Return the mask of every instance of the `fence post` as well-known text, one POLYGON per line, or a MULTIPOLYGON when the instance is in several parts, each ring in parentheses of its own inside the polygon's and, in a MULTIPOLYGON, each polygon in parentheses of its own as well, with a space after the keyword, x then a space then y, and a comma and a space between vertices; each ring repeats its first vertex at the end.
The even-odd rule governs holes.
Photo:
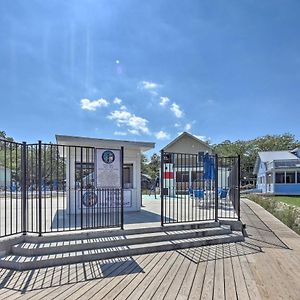
POLYGON ((124 148, 122 145, 120 154, 120 167, 121 173, 120 171, 121 179, 121 229, 124 229, 124 182, 123 173, 124 155, 124 148))
POLYGON ((218 156, 219 155, 215 154, 215 222, 219 221, 218 220, 218 156))
POLYGON ((237 194, 238 206, 238 219, 240 222, 240 177, 241 169, 240 171, 241 165, 241 159, 239 154, 238 157, 238 163, 237 178, 238 176, 237 181, 237 190, 238 196, 237 194))
MULTIPOLYGON (((83 149, 81 145, 80 150, 80 210, 80 215, 81 229, 85 228, 83 226, 83 182, 83 149)), ((87 214, 87 209, 85 213, 87 214)), ((76 211, 76 208, 75 209, 76 211)))
POLYGON ((161 225, 163 228, 164 224, 164 202, 163 204, 164 198, 164 151, 162 148, 161 153, 161 164, 160 169, 161 167, 160 182, 160 188, 161 206, 161 225))
POLYGON ((21 172, 22 180, 22 229, 23 235, 26 235, 27 231, 27 205, 26 201, 27 189, 27 180, 26 176, 27 170, 26 158, 27 158, 26 152, 27 148, 26 142, 23 142, 22 145, 22 163, 21 167, 22 173, 21 172))
POLYGON ((40 141, 38 141, 38 198, 39 202, 38 207, 38 216, 39 221, 38 226, 38 233, 40 237, 42 234, 42 142, 40 141))

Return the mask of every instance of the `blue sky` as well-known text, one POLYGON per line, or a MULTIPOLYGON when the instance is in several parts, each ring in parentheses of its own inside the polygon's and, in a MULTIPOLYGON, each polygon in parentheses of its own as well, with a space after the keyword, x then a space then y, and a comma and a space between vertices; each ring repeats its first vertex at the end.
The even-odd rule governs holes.
POLYGON ((139 1, 63 0, 23 1, 0 0, 0 79, 1 107, 0 128, 19 141, 53 141, 56 133, 61 134, 107 138, 153 141, 157 143, 157 151, 184 130, 217 144, 225 140, 250 139, 262 135, 289 132, 300 138, 300 38, 300 1, 239 1, 183 1, 165 0, 139 1))

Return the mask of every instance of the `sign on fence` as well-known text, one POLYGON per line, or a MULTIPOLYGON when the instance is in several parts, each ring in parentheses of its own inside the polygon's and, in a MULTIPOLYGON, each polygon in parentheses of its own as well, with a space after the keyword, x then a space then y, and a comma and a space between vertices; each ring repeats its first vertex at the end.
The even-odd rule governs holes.
POLYGON ((121 188, 121 167, 120 150, 98 149, 96 149, 96 168, 97 188, 121 188))

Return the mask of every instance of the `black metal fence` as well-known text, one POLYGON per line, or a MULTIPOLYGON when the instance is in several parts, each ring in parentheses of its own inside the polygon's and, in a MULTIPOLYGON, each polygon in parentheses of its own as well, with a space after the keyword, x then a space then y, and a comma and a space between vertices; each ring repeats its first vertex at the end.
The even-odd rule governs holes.
POLYGON ((161 151, 161 191, 161 211, 161 224, 169 223, 190 222, 208 220, 217 220, 221 218, 228 219, 240 219, 240 195, 239 191, 240 185, 240 157, 220 157, 202 153, 197 154, 175 153, 161 151))
MULTIPOLYGON (((18 143, 0 139, 0 237, 20 233, 32 232, 40 234, 50 232, 95 228, 123 227, 123 197, 122 189, 98 188, 95 180, 95 148, 88 147, 40 143, 34 144, 18 143)), ((123 160, 123 152, 121 155, 123 160)))

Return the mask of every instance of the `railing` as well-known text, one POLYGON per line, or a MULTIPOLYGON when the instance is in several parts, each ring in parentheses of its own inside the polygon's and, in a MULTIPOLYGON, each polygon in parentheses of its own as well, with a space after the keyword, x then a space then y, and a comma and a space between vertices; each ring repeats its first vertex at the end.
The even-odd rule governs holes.
POLYGON ((227 219, 240 219, 240 157, 219 157, 216 155, 208 155, 164 152, 162 149, 161 154, 161 191, 161 221, 162 225, 168 223, 194 222, 195 221, 227 219))
POLYGON ((96 228, 123 227, 123 197, 122 189, 102 188, 97 188, 95 180, 95 148, 88 147, 40 143, 33 144, 19 143, 4 140, 0 140, 0 237, 27 232, 40 234, 51 232, 96 228))

